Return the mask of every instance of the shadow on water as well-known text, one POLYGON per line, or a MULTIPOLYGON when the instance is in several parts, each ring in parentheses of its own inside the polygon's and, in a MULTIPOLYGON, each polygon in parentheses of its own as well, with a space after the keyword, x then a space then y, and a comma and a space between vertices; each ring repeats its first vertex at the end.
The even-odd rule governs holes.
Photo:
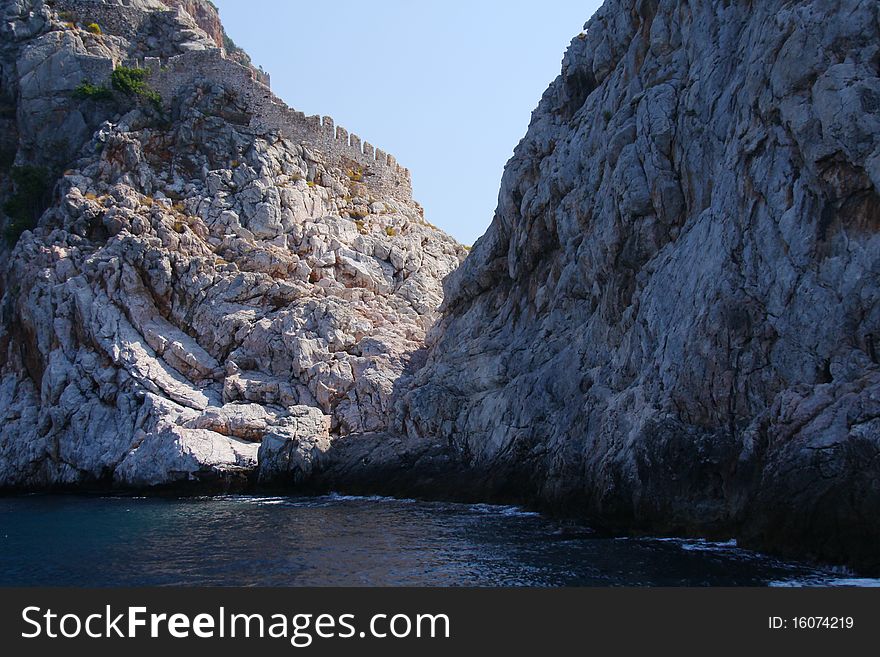
POLYGON ((513 507, 438 503, 331 495, 316 498, 236 496, 175 499, 33 495, 0 499, 0 585, 144 586, 183 585, 295 586, 302 585, 616 586, 874 584, 873 580, 845 579, 846 574, 783 562, 739 549, 735 545, 665 539, 617 539, 594 536, 588 529, 568 526, 513 507))

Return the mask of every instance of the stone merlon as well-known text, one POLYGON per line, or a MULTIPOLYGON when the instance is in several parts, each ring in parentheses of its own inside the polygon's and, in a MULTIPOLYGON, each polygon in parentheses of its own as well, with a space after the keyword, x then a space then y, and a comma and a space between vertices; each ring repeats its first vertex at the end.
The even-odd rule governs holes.
POLYGON ((247 107, 252 118, 248 128, 255 134, 260 135, 276 132, 284 138, 302 143, 321 153, 327 165, 345 169, 354 166, 362 167, 364 184, 378 192, 397 194, 411 199, 411 175, 408 169, 399 165, 394 157, 362 141, 360 137, 335 124, 331 117, 308 116, 290 108, 264 85, 257 80, 252 70, 225 57, 221 49, 183 53, 166 61, 150 79, 151 86, 159 92, 166 103, 179 96, 180 90, 195 84, 214 83, 222 86, 239 97, 247 107))

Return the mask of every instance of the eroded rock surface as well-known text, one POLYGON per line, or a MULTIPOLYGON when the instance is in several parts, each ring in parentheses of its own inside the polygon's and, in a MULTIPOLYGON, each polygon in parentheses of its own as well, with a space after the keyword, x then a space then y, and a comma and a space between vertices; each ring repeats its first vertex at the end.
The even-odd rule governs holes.
MULTIPOLYGON (((741 538, 746 545, 880 570, 880 235, 880 6, 873 0, 729 1, 609 0, 574 40, 505 172, 494 223, 459 269, 463 248, 425 223, 409 192, 408 177, 392 158, 324 119, 299 117, 277 104, 257 71, 218 60, 216 13, 196 0, 130 0, 120 12, 85 0, 2 2, 0 155, 12 149, 17 164, 65 164, 48 210, 11 250, 3 248, 0 360, 0 485, 29 487, 109 481, 128 486, 199 481, 214 486, 247 479, 310 488, 520 501, 588 518, 597 528, 741 538), (149 60, 166 93, 160 110, 144 100, 73 98, 82 76, 98 81, 119 64, 149 60), (91 33, 82 18, 104 8, 104 34, 91 33), (196 60, 219 77, 192 70, 182 86, 174 78, 196 60), (82 15, 74 23, 58 13, 71 2, 82 15), (299 132, 275 128, 291 119, 299 132)), ((13 193, 6 175, 0 193, 13 193)))
MULTIPOLYGON (((260 449, 291 467, 268 464, 267 477, 310 470, 311 450, 326 450, 332 438, 386 429, 392 388, 434 321, 441 298, 440 282, 466 255, 462 246, 425 222, 405 180, 392 194, 372 183, 373 171, 354 162, 347 169, 320 148, 286 137, 283 130, 262 130, 252 115, 254 98, 272 95, 257 73, 230 63, 238 80, 209 74, 222 55, 209 53, 194 76, 175 57, 217 47, 185 10, 198 2, 174 3, 175 11, 156 1, 118 3, 4 1, 3 93, 17 104, 17 166, 63 167, 45 214, 10 247, 4 245, 0 343, 0 487, 34 487, 105 482, 133 486, 198 482, 232 486, 254 478, 260 449), (157 104, 115 92, 85 97, 75 92, 84 79, 106 89, 113 67, 151 64, 170 93, 157 104), (64 135, 63 149, 49 146, 64 135), (174 87, 177 70, 185 81, 174 87)), ((384 153, 374 166, 399 170, 384 153)))
POLYGON ((563 61, 561 76, 546 91, 504 175, 497 215, 464 264, 446 280, 443 323, 435 330, 427 365, 415 375, 397 419, 411 439, 451 444, 461 464, 483 477, 483 488, 577 512, 614 529, 739 536, 751 545, 880 568, 880 219, 880 5, 872 0, 721 2, 609 0, 573 41, 563 61))

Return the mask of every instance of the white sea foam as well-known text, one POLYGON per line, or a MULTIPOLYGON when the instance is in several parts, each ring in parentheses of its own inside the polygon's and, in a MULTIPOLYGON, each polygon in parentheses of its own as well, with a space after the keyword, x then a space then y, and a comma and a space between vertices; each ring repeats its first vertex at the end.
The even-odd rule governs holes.
POLYGON ((851 577, 847 578, 833 578, 810 577, 799 579, 772 581, 767 584, 771 587, 784 587, 789 588, 812 587, 820 586, 825 587, 850 587, 867 588, 880 587, 880 579, 851 577))
POLYGON ((247 496, 242 496, 234 497, 230 496, 230 501, 239 501, 244 503, 261 505, 266 504, 274 504, 283 502, 285 498, 277 497, 247 496))
MULTIPOLYGON (((880 579, 858 577, 849 570, 842 567, 830 567, 819 570, 812 575, 768 582, 767 587, 880 587, 880 579)), ((734 555, 740 559, 758 559, 772 562, 776 561, 773 557, 738 547, 737 541, 733 539, 721 542, 715 542, 702 539, 687 539, 660 537, 642 540, 671 543, 675 544, 683 550, 725 553, 729 555, 734 555)), ((781 567, 795 568, 796 564, 788 564, 784 562, 778 562, 781 567)), ((802 564, 803 568, 809 568, 807 564, 802 564)))
POLYGON ((738 545, 736 539, 731 539, 727 541, 719 542, 715 542, 698 539, 689 539, 681 541, 680 547, 684 550, 693 551, 716 551, 723 550, 738 549, 738 545))
POLYGON ((827 583, 831 586, 848 587, 880 587, 880 579, 876 578, 859 578, 856 577, 852 578, 846 578, 834 579, 827 583))
POLYGON ((731 539, 724 541, 711 541, 704 539, 694 538, 635 536, 621 536, 613 538, 614 540, 623 541, 636 541, 673 544, 683 550, 697 552, 729 552, 734 551, 741 556, 756 556, 759 554, 739 547, 736 539, 731 539))
POLYGON ((402 503, 407 504, 416 503, 417 500, 409 498, 401 498, 373 495, 375 496, 367 496, 347 495, 334 492, 316 499, 324 499, 338 502, 343 501, 366 502, 402 503))
POLYGON ((540 516, 539 512, 529 511, 516 506, 508 505, 495 505, 479 503, 470 505, 467 507, 471 512, 499 515, 510 517, 533 517, 540 516))

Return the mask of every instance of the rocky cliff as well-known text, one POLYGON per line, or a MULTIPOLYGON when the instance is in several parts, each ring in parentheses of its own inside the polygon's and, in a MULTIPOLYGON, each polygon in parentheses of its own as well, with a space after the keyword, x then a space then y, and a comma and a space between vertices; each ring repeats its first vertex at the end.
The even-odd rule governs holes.
POLYGON ((463 260, 465 249, 425 222, 410 193, 409 174, 391 157, 324 118, 302 116, 273 96, 261 75, 221 48, 199 25, 217 12, 205 2, 55 0, 2 1, 2 94, 7 128, 2 177, 4 243, 0 284, 0 488, 113 484, 131 486, 184 483, 218 487, 253 484, 260 449, 269 469, 305 471, 333 437, 385 429, 393 385, 422 343, 441 300, 440 280, 463 260))
MULTIPOLYGON (((252 67, 252 63, 249 55, 235 44, 226 32, 221 21, 217 7, 211 2, 207 0, 159 0, 169 8, 181 8, 213 42, 219 48, 224 48, 228 57, 248 67, 252 67)), ((266 84, 269 84, 269 75, 261 69, 257 70, 259 79, 266 84)))
POLYGON ((465 261, 462 247, 425 223, 409 192, 409 174, 391 158, 325 118, 305 117, 279 103, 248 63, 217 48, 216 14, 195 0, 119 2, 8 0, 2 3, 2 182, 11 245, 3 248, 0 348, 0 482, 8 487, 111 482, 123 486, 246 480, 300 487, 518 501, 589 519, 600 530, 738 537, 746 545, 880 570, 880 103, 880 6, 873 0, 608 0, 572 44, 505 171, 495 220, 465 261), (120 86, 117 72, 149 69, 144 86, 120 86), (60 173, 48 191, 40 190, 41 171, 60 173))
POLYGON ((462 267, 446 280, 443 320, 433 332, 427 365, 417 372, 398 408, 398 421, 411 440, 449 444, 459 463, 473 472, 467 486, 576 512, 611 530, 739 536, 746 545, 856 564, 876 570, 880 565, 880 69, 880 5, 873 0, 751 1, 608 0, 567 50, 560 75, 544 94, 504 174, 496 216, 462 267))

